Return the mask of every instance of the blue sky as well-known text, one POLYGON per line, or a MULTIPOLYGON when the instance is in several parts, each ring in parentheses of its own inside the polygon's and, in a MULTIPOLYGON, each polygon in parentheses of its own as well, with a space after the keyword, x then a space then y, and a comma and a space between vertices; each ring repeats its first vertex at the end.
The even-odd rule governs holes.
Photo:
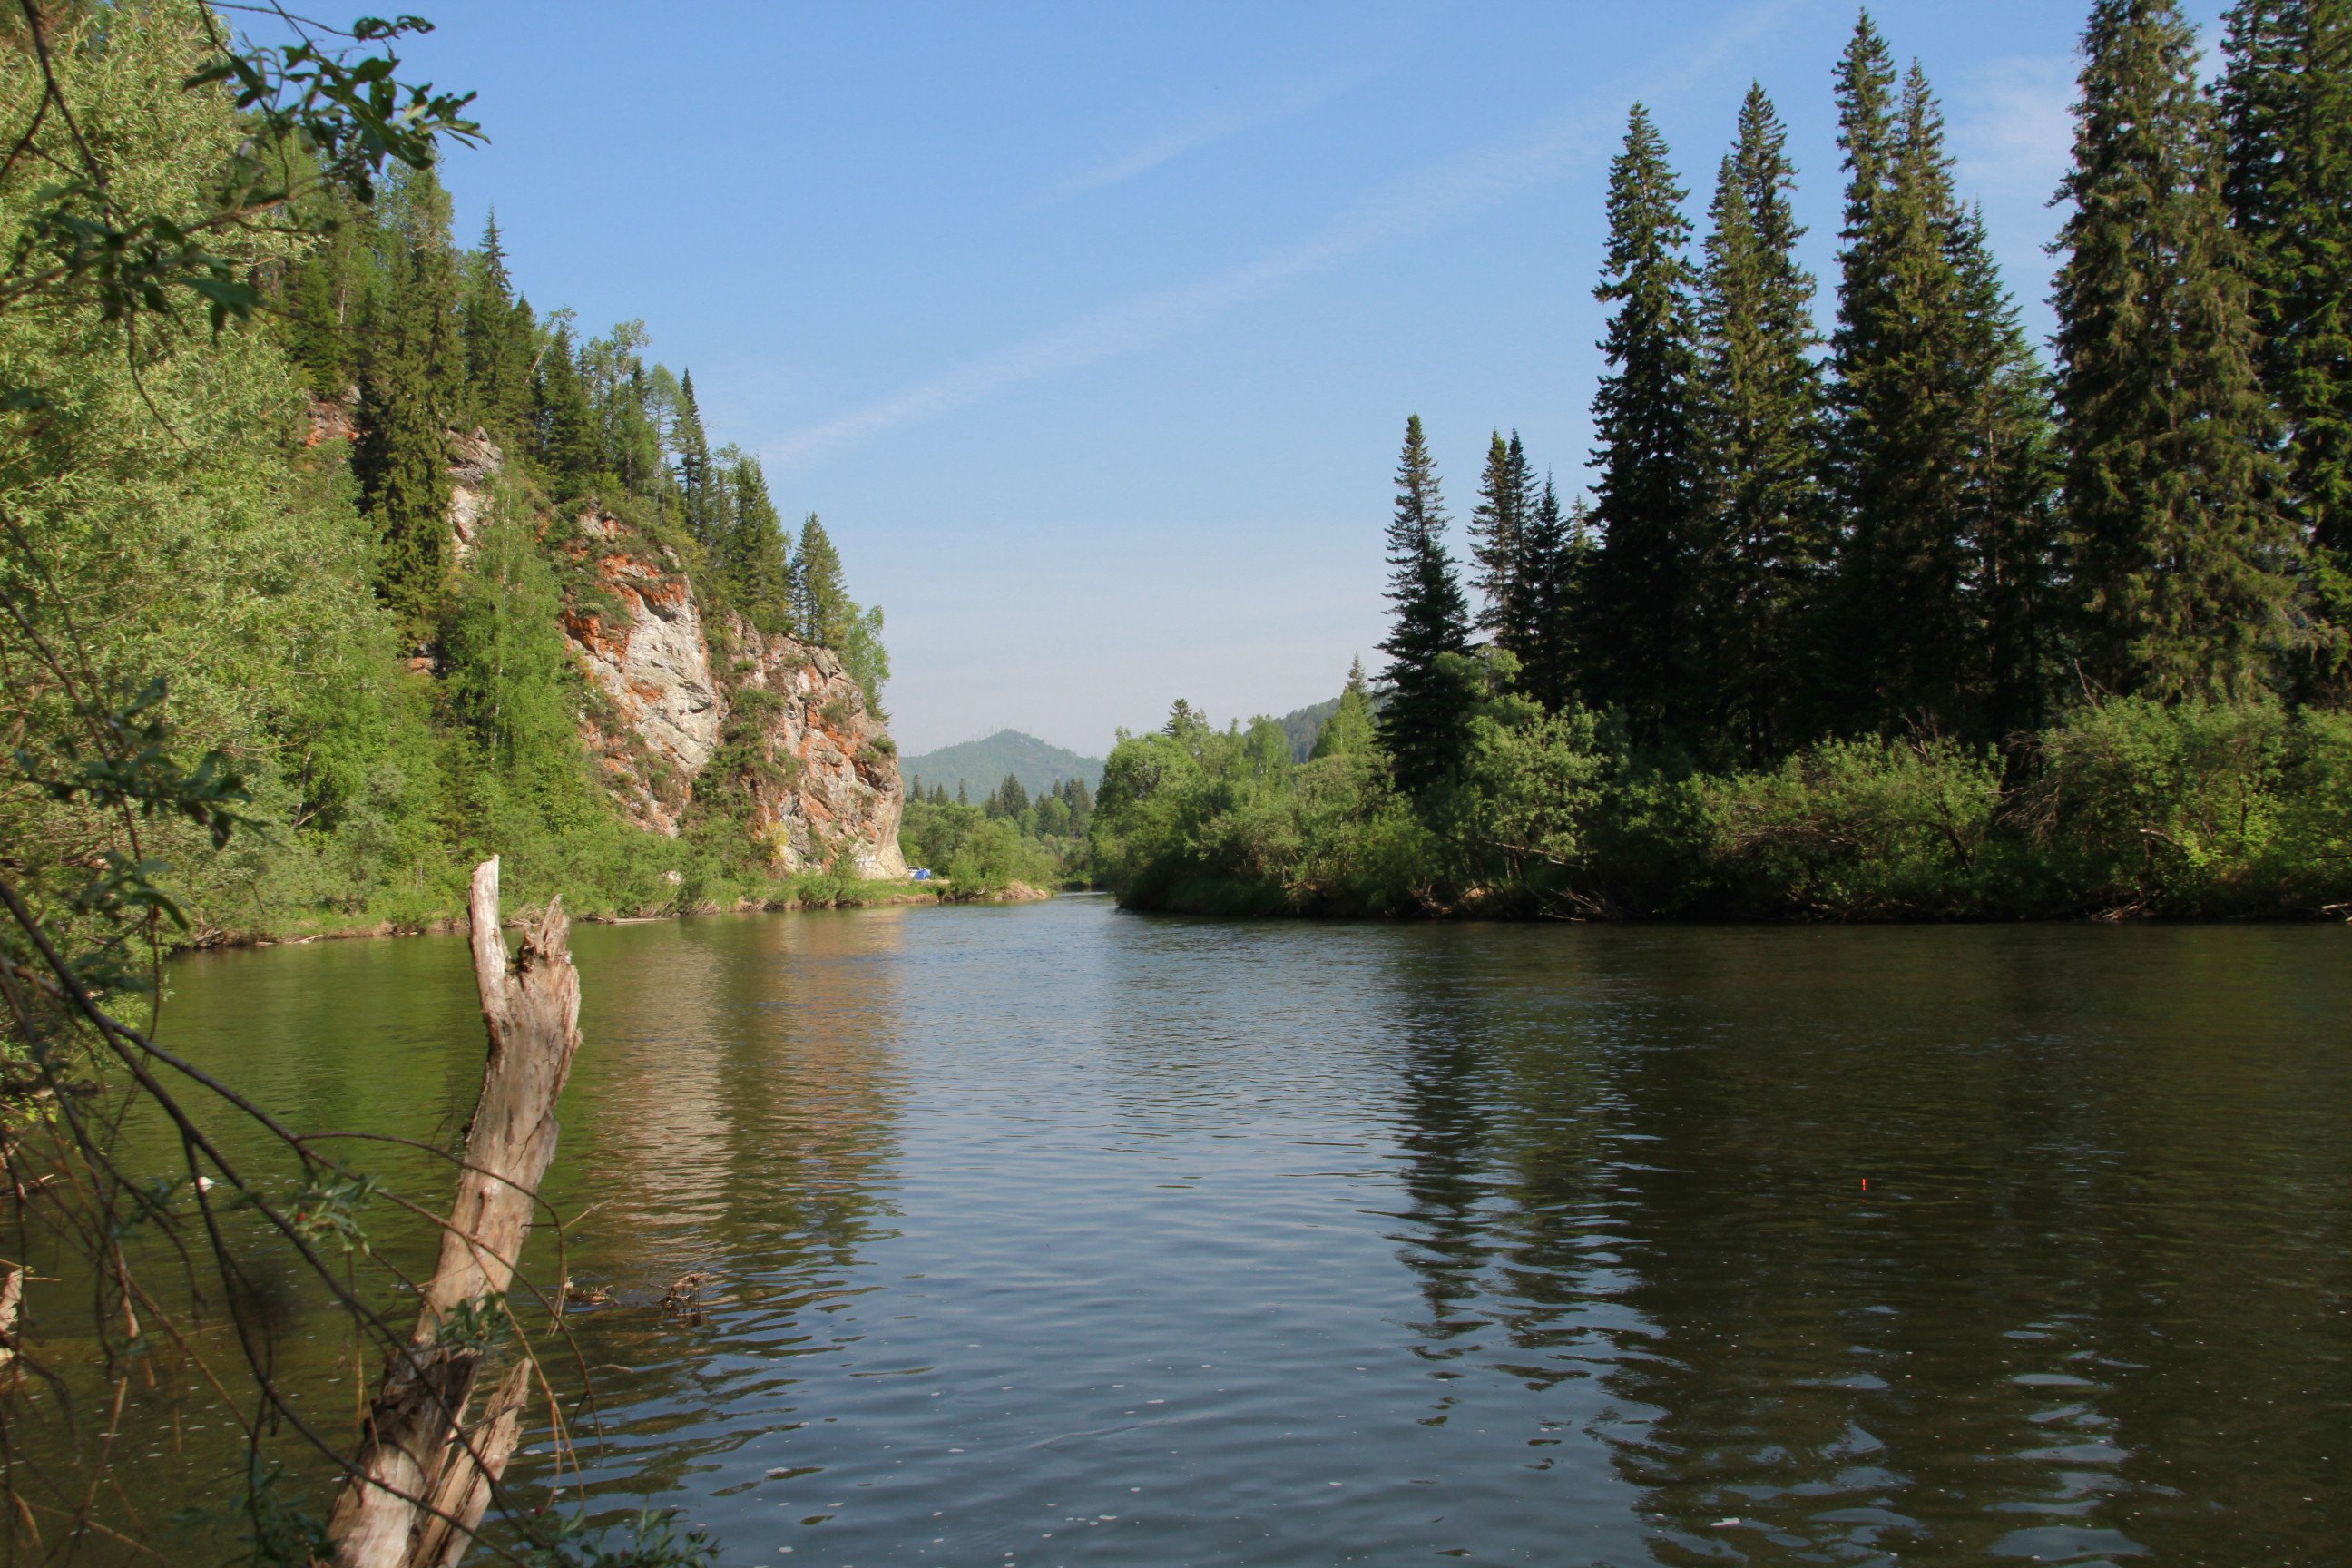
MULTIPOLYGON (((410 55, 413 71, 476 90, 491 145, 454 154, 445 173, 468 237, 495 204, 520 285, 539 307, 572 306, 590 330, 642 318, 662 362, 692 371, 712 433, 762 454, 781 509, 825 518, 862 600, 887 607, 895 732, 911 752, 1013 727, 1099 755, 1116 726, 1150 727, 1180 695, 1221 719, 1318 701, 1382 636, 1381 542, 1404 417, 1428 421, 1457 519, 1467 511, 1488 432, 1514 426, 1569 493, 1582 486, 1601 315, 1591 294, 1601 247, 1604 172, 1633 100, 1651 104, 1700 215, 1743 91, 1760 79, 1790 125, 1811 264, 1829 274, 1839 196, 1829 73, 1855 16, 1850 1, 1318 0, 624 5, 450 0, 410 55)), ((1897 56, 1919 58, 1946 103, 1964 189, 1984 204, 2011 287, 2045 331, 2052 191, 2066 156, 2074 39, 2088 0, 1903 0, 1873 7, 1897 56)), ((2209 35, 2221 0, 2193 0, 2209 35)))

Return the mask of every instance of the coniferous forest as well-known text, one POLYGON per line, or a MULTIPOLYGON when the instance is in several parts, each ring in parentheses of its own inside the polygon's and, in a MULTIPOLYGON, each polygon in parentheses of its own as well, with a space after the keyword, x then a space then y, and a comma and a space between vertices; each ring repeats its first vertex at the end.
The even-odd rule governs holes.
POLYGON ((1459 556, 1423 423, 1408 421, 1387 541, 1391 620, 1377 685, 1356 671, 1310 762, 1294 765, 1271 720, 1218 731, 1181 704, 1161 733, 1123 737, 1108 767, 1093 831, 1098 870, 1133 905, 1241 911, 1950 918, 2101 914, 2312 915, 2352 903, 2352 8, 2332 0, 2242 0, 2228 14, 2218 83, 2197 80, 2200 38, 2170 0, 2097 0, 2086 26, 2047 359, 2028 338, 1978 211, 1958 187, 1933 86, 1864 15, 1833 73, 1843 185, 1829 300, 1800 262, 1797 176, 1771 98, 1751 88, 1702 207, 1644 109, 1634 106, 1607 184, 1608 242, 1594 295, 1608 310, 1587 497, 1565 501, 1516 434, 1493 436, 1459 556))

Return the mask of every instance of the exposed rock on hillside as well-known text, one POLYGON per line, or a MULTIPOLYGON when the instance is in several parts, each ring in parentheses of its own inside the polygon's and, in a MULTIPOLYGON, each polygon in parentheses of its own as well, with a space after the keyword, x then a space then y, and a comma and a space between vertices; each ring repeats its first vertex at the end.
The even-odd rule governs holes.
POLYGON ((647 542, 610 513, 591 510, 575 520, 576 538, 563 547, 587 580, 567 603, 563 626, 595 694, 583 731, 624 811, 642 827, 675 836, 706 772, 719 768, 703 796, 716 808, 742 815, 746 830, 768 849, 779 871, 824 868, 845 853, 862 877, 902 879, 908 871, 896 840, 904 798, 893 744, 834 651, 755 630, 730 613, 719 627, 707 626, 691 583, 675 553, 647 542))
POLYGON ((449 515, 456 543, 456 556, 460 565, 469 561, 490 500, 490 488, 502 462, 504 455, 484 429, 478 426, 469 435, 449 432, 449 450, 453 459, 447 470, 453 481, 449 515))
POLYGON ((593 595, 574 596, 564 611, 564 629, 603 702, 591 706, 589 744, 604 757, 609 781, 628 814, 643 826, 675 836, 690 785, 716 749, 723 715, 711 668, 698 605, 677 557, 631 542, 625 525, 608 513, 591 511, 576 519, 578 540, 564 548, 593 573, 593 595))
POLYGON ((303 432, 303 446, 314 448, 330 440, 352 441, 357 437, 357 418, 362 398, 361 388, 352 384, 336 396, 313 398, 309 408, 308 428, 303 432))
POLYGON ((748 783, 752 803, 748 825, 788 869, 823 868, 845 851, 863 878, 905 879, 908 871, 897 839, 903 805, 903 787, 893 743, 868 709, 864 690, 833 651, 777 635, 764 635, 730 616, 740 679, 733 697, 741 744, 752 748, 748 783))

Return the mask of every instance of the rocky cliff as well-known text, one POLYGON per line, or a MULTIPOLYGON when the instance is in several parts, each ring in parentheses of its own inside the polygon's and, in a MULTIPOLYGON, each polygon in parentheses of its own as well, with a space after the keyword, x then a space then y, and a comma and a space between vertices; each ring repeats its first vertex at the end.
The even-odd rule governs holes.
MULTIPOLYGON (((569 563, 562 627, 589 684, 582 732, 608 787, 630 821, 674 837, 696 805, 736 818, 780 874, 830 868, 844 857, 866 879, 904 879, 908 871, 897 842, 904 796, 894 745, 862 689, 831 650, 756 629, 728 610, 709 617, 679 556, 609 511, 591 508, 547 530, 557 556, 569 563)), ((501 454, 478 429, 467 437, 452 431, 452 544, 458 560, 467 558, 488 512, 501 454)))
POLYGON ((704 799, 732 804, 780 871, 824 868, 845 853, 863 877, 903 879, 908 870, 896 840, 904 798, 894 743, 834 651, 751 627, 731 613, 708 626, 691 583, 676 554, 644 539, 610 513, 594 510, 576 518, 577 541, 563 547, 593 584, 591 593, 574 595, 565 613, 565 630, 601 701, 593 703, 583 729, 623 810, 642 826, 675 836, 700 782, 704 799))

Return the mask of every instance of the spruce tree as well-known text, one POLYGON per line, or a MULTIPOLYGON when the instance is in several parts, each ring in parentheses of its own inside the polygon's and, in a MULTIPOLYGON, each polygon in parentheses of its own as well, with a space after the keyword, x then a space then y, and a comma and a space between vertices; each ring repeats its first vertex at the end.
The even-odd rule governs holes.
POLYGON ((469 417, 504 441, 529 431, 532 414, 530 375, 537 347, 535 325, 530 305, 514 299, 495 212, 487 220, 480 247, 468 259, 461 327, 465 349, 469 417))
POLYGON ((793 577, 787 563, 785 538, 758 458, 735 451, 730 465, 729 496, 732 509, 723 551, 728 590, 748 618, 763 630, 782 630, 791 626, 793 577))
POLYGON ((1494 634, 1499 646, 1511 647, 1524 623, 1523 597, 1525 534, 1536 498, 1533 478, 1518 433, 1515 430, 1507 443, 1499 432, 1494 433, 1479 489, 1480 499, 1468 525, 1472 558, 1476 569, 1473 584, 1484 600, 1475 626, 1494 634))
POLYGON ((1811 312, 1815 281, 1795 258, 1801 235, 1790 197, 1796 175, 1786 152, 1787 133, 1761 87, 1752 85, 1740 111, 1737 146, 1722 163, 1712 205, 1701 291, 1703 355, 1700 412, 1708 471, 1696 559, 1699 573, 1696 661, 1718 751, 1754 764, 1774 755, 1795 739, 1801 703, 1796 685, 1829 548, 1822 477, 1822 386, 1811 352, 1817 341, 1811 312))
POLYGON ((2186 694, 2248 689, 2284 638, 2296 540, 2278 504, 2273 418, 2260 388, 2241 247, 2228 226, 2213 111, 2194 81, 2196 36, 2173 0, 2096 0, 2084 38, 2074 165, 2061 190, 2073 207, 2061 234, 2057 343, 2066 447, 2065 501, 2075 581, 2083 600, 2082 667, 2086 679, 2111 690, 2186 694))
POLYGON ((2061 469, 2050 376, 2031 343, 2016 304, 2000 280, 1981 212, 1972 208, 1954 220, 1950 242, 1966 331, 1961 336, 1965 473, 1961 487, 1967 514, 1971 649, 1969 733, 1978 740, 1998 740, 2042 728, 2057 668, 2058 628, 2053 614, 2058 563, 2056 514, 2061 469))
POLYGON ((1337 708, 1321 724, 1309 760, 1337 755, 1357 754, 1372 750, 1377 741, 1366 676, 1360 658, 1353 660, 1337 708))
POLYGON ((2261 339, 2258 362, 2263 385, 2283 420, 2287 476, 2283 502, 2310 552, 2313 608, 2333 629, 2314 667, 2298 672, 2342 693, 2352 613, 2352 205, 2344 193, 2352 190, 2352 0, 2241 0, 2228 15, 2224 51, 2229 63, 2219 97, 2227 132, 2224 192, 2250 274, 2248 307, 2261 339))
POLYGON ((451 492, 446 433, 462 393, 463 356, 456 323, 456 268, 446 236, 446 203, 426 174, 412 179, 410 223, 404 252, 373 305, 366 342, 362 416, 352 465, 360 482, 362 509, 373 524, 378 542, 376 582, 379 595, 394 612, 404 637, 417 645, 430 640, 446 601, 446 545, 451 492))
POLYGON ((352 382, 353 351, 345 316, 357 247, 343 230, 320 242, 292 266, 288 283, 288 351, 315 399, 340 399, 352 382))
POLYGON ((1849 177, 1838 331, 1832 343, 1832 480, 1840 521, 1832 603, 1825 618, 1822 722, 1831 729, 1892 730, 1914 725, 1987 740, 2034 717, 2042 665, 2032 614, 2045 573, 2043 392, 2038 370, 1991 258, 1979 216, 1957 200, 1939 107, 1916 63, 1894 97, 1895 75, 1884 44, 1864 17, 1840 70, 1839 95, 1849 177))
POLYGON ((846 594, 840 557, 815 513, 811 512, 803 526, 790 572, 791 620, 797 637, 809 644, 840 649, 850 635, 850 617, 856 613, 846 594))
POLYGON ((684 521, 690 533, 709 552, 718 550, 720 529, 712 503, 711 457, 689 370, 681 376, 677 410, 667 433, 684 521))
POLYGON ((1547 479, 1530 511, 1522 554, 1521 621, 1507 646, 1520 659, 1520 689, 1556 712, 1577 700, 1578 614, 1580 575, 1591 554, 1589 516, 1580 500, 1564 519, 1552 482, 1547 479))
POLYGON ((1849 184, 1839 324, 1833 342, 1837 496, 1843 523, 1835 608, 1828 651, 1829 714, 1834 728, 1885 729, 1921 720, 1948 729, 1961 717, 1969 639, 1963 603, 1967 563, 1966 508, 1959 492, 1965 444, 1960 343, 1966 327, 1948 240, 1957 208, 1939 114, 1916 64, 1895 100, 1892 59, 1865 16, 1841 68, 1839 95, 1849 184))
POLYGON ((1643 105, 1633 109, 1623 148, 1612 165, 1608 206, 1610 236, 1599 300, 1616 307, 1601 346, 1610 366, 1595 399, 1595 515, 1603 537, 1586 575, 1581 621, 1583 682, 1591 700, 1622 707, 1635 737, 1654 742, 1664 733, 1685 695, 1690 634, 1691 559, 1700 466, 1691 398, 1696 361, 1691 268, 1685 253, 1691 228, 1665 148, 1643 105))
POLYGON ((575 499, 594 484, 600 467, 600 444, 594 417, 567 325, 561 324, 541 354, 533 388, 536 452, 561 499, 575 499))
POLYGON ((1444 656, 1466 654, 1469 647, 1468 609, 1442 534, 1447 523, 1436 469, 1418 415, 1410 417, 1396 481, 1398 494, 1387 537, 1386 557, 1391 572, 1387 595, 1393 607, 1391 635, 1379 646, 1391 657, 1382 677, 1388 691, 1377 727, 1400 784, 1409 793, 1420 794, 1444 778, 1460 760, 1466 704, 1460 679, 1444 662, 1444 656))

